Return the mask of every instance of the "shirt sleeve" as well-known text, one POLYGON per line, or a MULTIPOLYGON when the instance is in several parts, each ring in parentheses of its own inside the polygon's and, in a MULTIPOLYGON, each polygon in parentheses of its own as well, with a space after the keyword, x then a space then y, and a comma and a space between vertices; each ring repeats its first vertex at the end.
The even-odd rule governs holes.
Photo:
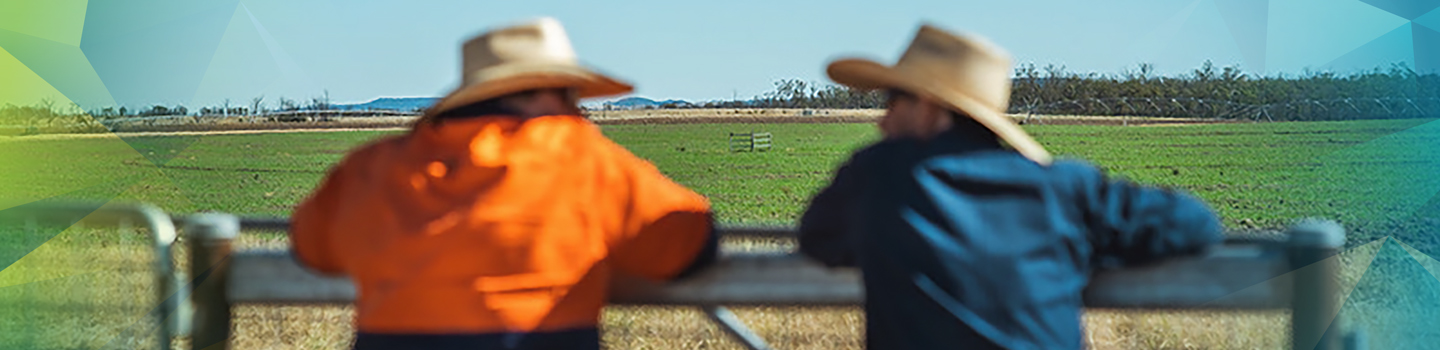
POLYGON ((323 275, 338 275, 343 273, 339 258, 334 252, 331 241, 333 233, 334 212, 341 199, 340 195, 350 190, 351 174, 348 169, 360 153, 356 153, 334 166, 313 193, 299 204, 292 214, 289 233, 292 255, 301 266, 323 275))
POLYGON ((857 265, 854 241, 858 238, 853 226, 845 220, 852 212, 859 196, 860 186, 857 172, 861 169, 856 166, 857 156, 838 169, 831 183, 815 196, 802 216, 799 224, 798 251, 802 254, 830 267, 847 267, 857 265))
POLYGON ((613 245, 609 259, 617 269, 639 276, 656 280, 670 280, 696 272, 715 259, 718 242, 714 233, 715 225, 709 202, 706 198, 669 179, 650 163, 617 147, 623 174, 622 195, 623 228, 617 237, 612 238, 613 245))
POLYGON ((1086 224, 1098 263, 1104 266, 1120 266, 1146 263, 1169 257, 1199 253, 1208 247, 1223 242, 1224 232, 1219 219, 1206 204, 1193 196, 1170 189, 1142 186, 1127 181, 1110 179, 1096 169, 1087 165, 1069 164, 1069 168, 1083 180, 1080 186, 1080 198, 1086 224))

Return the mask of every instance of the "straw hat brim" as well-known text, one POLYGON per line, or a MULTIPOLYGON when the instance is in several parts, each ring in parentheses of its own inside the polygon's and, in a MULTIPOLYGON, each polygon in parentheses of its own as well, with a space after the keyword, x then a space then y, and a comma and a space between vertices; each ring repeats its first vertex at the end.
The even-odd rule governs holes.
POLYGON ((895 88, 926 97, 948 108, 965 113, 989 129, 1022 155, 1040 164, 1051 164, 1052 156, 1014 121, 993 108, 963 93, 946 88, 944 84, 920 77, 913 77, 871 60, 855 58, 836 60, 827 67, 827 75, 834 81, 839 84, 862 90, 890 89, 895 88))
POLYGON ((634 90, 633 85, 578 65, 559 63, 534 63, 532 64, 511 64, 489 68, 472 73, 473 83, 457 88, 431 107, 427 115, 432 115, 469 104, 509 94, 533 89, 573 87, 578 88, 580 98, 590 98, 612 96, 628 93, 634 90))

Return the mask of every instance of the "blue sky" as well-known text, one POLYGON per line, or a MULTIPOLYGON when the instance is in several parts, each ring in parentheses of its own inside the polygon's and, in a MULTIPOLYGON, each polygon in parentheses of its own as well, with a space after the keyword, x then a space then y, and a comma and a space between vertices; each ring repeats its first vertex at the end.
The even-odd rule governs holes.
POLYGON ((493 26, 537 16, 554 16, 564 23, 581 58, 590 65, 636 83, 638 96, 697 100, 752 96, 768 90, 774 80, 793 77, 824 83, 823 64, 839 56, 857 54, 889 61, 896 59, 921 21, 929 21, 950 29, 972 31, 989 37, 1013 52, 1018 61, 1061 64, 1080 70, 1117 72, 1141 61, 1154 61, 1162 71, 1177 72, 1195 67, 1208 57, 1218 62, 1243 64, 1227 33, 1206 33, 1207 28, 1168 36, 1199 44, 1179 54, 1165 54, 1167 43, 1145 43, 1151 28, 1161 28, 1169 21, 1186 21, 1174 15, 1196 1, 871 1, 741 1, 719 2, 643 1, 599 2, 534 1, 512 2, 436 1, 402 5, 392 2, 307 2, 303 4, 242 2, 311 80, 295 84, 315 84, 311 91, 328 88, 333 98, 344 101, 364 100, 377 96, 434 96, 457 84, 458 44, 469 36, 493 26), (306 13, 329 13, 335 16, 314 19, 306 13))
POLYGON ((637 84, 637 95, 660 99, 710 100, 754 96, 768 90, 776 79, 799 78, 824 84, 823 64, 842 55, 859 55, 889 61, 896 59, 921 21, 984 35, 1011 51, 1018 63, 1057 64, 1079 72, 1118 73, 1141 62, 1153 63, 1161 75, 1185 74, 1208 59, 1219 65, 1238 65, 1251 72, 1295 74, 1307 69, 1350 71, 1401 61, 1414 65, 1417 57, 1440 59, 1440 0, 1166 0, 830 1, 743 0, 722 2, 652 1, 564 1, 184 0, 117 2, 53 0, 55 4, 76 3, 84 30, 36 37, 0 22, 0 45, 66 96, 84 105, 215 105, 226 99, 237 105, 262 94, 270 104, 282 97, 302 100, 328 92, 334 102, 358 102, 380 97, 442 95, 458 83, 458 46, 464 40, 488 28, 540 16, 554 16, 563 22, 584 62, 637 84), (72 67, 53 62, 89 62, 72 67))

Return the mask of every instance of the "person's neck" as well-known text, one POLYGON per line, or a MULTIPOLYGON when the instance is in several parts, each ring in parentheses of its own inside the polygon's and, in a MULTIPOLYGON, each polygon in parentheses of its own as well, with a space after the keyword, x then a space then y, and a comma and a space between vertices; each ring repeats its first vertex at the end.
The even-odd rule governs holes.
POLYGON ((967 125, 955 125, 939 133, 934 139, 975 145, 988 147, 990 146, 1001 147, 998 137, 992 132, 982 127, 978 127, 967 125))

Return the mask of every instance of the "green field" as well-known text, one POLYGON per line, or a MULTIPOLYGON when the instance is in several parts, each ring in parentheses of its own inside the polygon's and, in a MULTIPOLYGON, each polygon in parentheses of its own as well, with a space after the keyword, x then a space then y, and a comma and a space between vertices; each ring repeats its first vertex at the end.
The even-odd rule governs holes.
MULTIPOLYGON (((1280 228, 1301 217, 1316 216, 1338 219, 1350 230, 1351 248, 1385 236, 1395 236, 1417 251, 1439 256, 1440 204, 1431 199, 1440 189, 1440 126, 1425 120, 1381 121, 1242 124, 1147 127, 1081 126, 1025 126, 1049 149, 1060 156, 1086 159, 1115 175, 1143 183, 1185 189, 1211 204, 1230 228, 1280 228)), ((223 211, 248 215, 285 215, 349 148, 394 132, 324 132, 127 138, 0 139, 0 209, 44 199, 136 200, 154 203, 171 212, 223 211)), ((729 223, 791 224, 848 153, 876 139, 874 126, 859 124, 675 124, 606 126, 605 133, 640 156, 653 161, 665 174, 711 198, 720 220, 729 223), (729 153, 725 133, 755 130, 774 133, 774 149, 759 153, 729 153)), ((21 330, 0 338, 0 345, 28 344, 36 338, 64 339, 65 348, 92 348, 120 339, 154 328, 143 316, 152 295, 144 236, 71 229, 53 238, 0 233, 0 266, 16 262, 0 275, 0 299, 17 302, 0 302, 0 329, 21 330), (65 313, 45 308, 64 306, 65 313)), ((1202 348, 1282 348, 1285 315, 1270 313, 1212 315, 1203 313, 1114 314, 1101 311, 1086 316, 1093 348, 1184 348, 1174 344, 1195 344, 1202 348)), ((334 348, 347 341, 349 309, 248 306, 236 309, 237 343, 252 347, 334 348)), ((657 308, 620 308, 606 314, 607 339, 621 348, 689 348, 733 345, 692 311, 657 308)), ((737 310, 765 337, 794 348, 855 348, 861 319, 855 310, 755 310, 737 310)), ((1357 291, 1349 302, 1377 305, 1424 295, 1424 290, 1404 293, 1357 291)), ((1395 254, 1376 254, 1381 246, 1367 245, 1344 257, 1402 262, 1395 254)), ((1355 286, 1366 265, 1347 262, 1342 284, 1355 286)), ((282 236, 266 235, 243 238, 242 245, 284 245, 282 236)), ((1415 274, 1440 267, 1415 265, 1415 274)), ((1391 276, 1385 283, 1414 279, 1391 276)))
MULTIPOLYGON (((1027 126, 1044 145, 1059 156, 1084 158, 1116 175, 1140 182, 1186 189, 1213 205, 1229 226, 1276 228, 1302 216, 1321 216, 1368 225, 1370 221, 1395 219, 1395 213, 1422 208, 1434 190, 1418 200, 1398 200, 1395 196, 1436 187, 1431 178, 1419 177, 1437 164, 1416 149, 1435 149, 1423 131, 1404 139, 1402 131, 1426 123, 1422 120, 1378 121, 1204 125, 1167 127, 1027 126), (1382 183, 1398 184, 1392 189, 1379 188, 1382 183), (1387 136, 1395 141, 1369 142, 1387 136)), ((129 138, 124 141, 102 138, 56 141, 13 141, 0 143, 0 160, 10 161, 0 179, 0 208, 53 196, 150 201, 176 213, 209 210, 262 215, 283 215, 321 179, 327 169, 352 147, 392 132, 332 132, 129 138)), ((606 126, 604 132, 640 156, 650 160, 669 176, 711 198, 722 221, 733 223, 792 223, 810 196, 821 187, 850 152, 876 139, 873 126, 861 124, 771 124, 767 125, 681 124, 606 126), (775 134, 773 151, 758 153, 732 153, 727 150, 726 132, 764 130, 775 134)))

